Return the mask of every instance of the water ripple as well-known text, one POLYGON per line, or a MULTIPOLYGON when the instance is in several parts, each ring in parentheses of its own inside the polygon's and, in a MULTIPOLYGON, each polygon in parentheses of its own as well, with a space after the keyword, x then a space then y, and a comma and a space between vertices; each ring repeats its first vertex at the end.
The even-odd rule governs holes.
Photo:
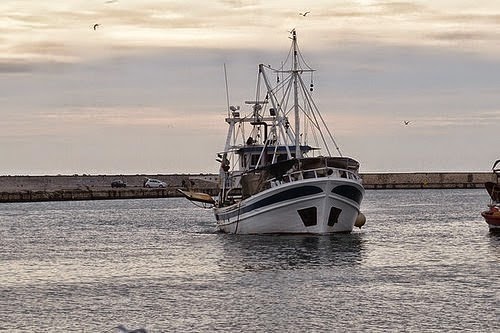
POLYGON ((368 220, 365 227, 348 235, 276 235, 258 236, 228 235, 215 232, 212 212, 195 207, 181 199, 159 199, 2 204, 0 211, 0 295, 0 332, 110 332, 114 326, 145 327, 150 332, 264 331, 269 332, 307 331, 342 332, 351 331, 486 332, 499 331, 497 307, 500 295, 494 288, 494 278, 500 275, 498 262, 500 236, 490 233, 480 214, 488 200, 486 192, 477 190, 438 190, 392 191, 368 191, 362 208, 368 220))

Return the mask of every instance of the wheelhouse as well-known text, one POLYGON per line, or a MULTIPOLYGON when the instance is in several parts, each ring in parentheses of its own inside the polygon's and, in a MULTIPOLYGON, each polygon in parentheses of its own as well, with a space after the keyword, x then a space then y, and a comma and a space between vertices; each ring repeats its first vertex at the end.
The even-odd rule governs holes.
MULTIPOLYGON (((264 145, 247 145, 237 150, 236 153, 239 158, 239 164, 240 170, 251 170, 267 166, 271 164, 288 160, 288 151, 293 159, 295 158, 295 147, 293 146, 283 146, 269 146, 265 147, 264 145)), ((306 145, 300 146, 301 155, 303 156, 315 148, 306 145)))

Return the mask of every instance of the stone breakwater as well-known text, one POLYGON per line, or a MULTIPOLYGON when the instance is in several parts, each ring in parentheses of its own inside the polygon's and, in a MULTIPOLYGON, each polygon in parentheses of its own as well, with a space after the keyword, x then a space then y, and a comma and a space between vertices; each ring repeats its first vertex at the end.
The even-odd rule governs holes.
MULTIPOLYGON (((177 188, 190 188, 194 191, 206 192, 214 196, 218 193, 218 176, 213 174, 158 174, 156 175, 77 175, 39 176, 0 176, 0 202, 20 202, 43 201, 78 200, 130 199, 135 198, 155 198, 176 197, 180 196, 177 188), (143 187, 143 181, 148 178, 153 178, 165 181, 168 187, 161 189, 151 189, 143 187), (127 182, 127 188, 111 188, 111 182, 117 179, 127 182)), ((452 189, 461 188, 465 189, 484 188, 485 181, 497 181, 492 173, 463 173, 367 173, 362 175, 364 187, 368 189, 452 189)))
POLYGON ((0 176, 0 202, 60 201, 69 200, 94 200, 117 199, 156 198, 177 197, 182 196, 176 189, 183 188, 189 188, 193 190, 207 193, 215 196, 218 191, 218 177, 214 175, 200 174, 196 175, 179 174, 171 175, 157 174, 155 175, 81 175, 33 176, 0 176), (167 184, 166 188, 147 188, 143 187, 144 181, 149 178, 159 179, 167 184), (118 179, 123 181, 128 185, 124 188, 112 188, 111 182, 118 179))
POLYGON ((450 173, 443 172, 427 173, 372 173, 362 174, 363 184, 366 189, 441 189, 472 188, 484 188, 484 183, 488 181, 496 182, 496 178, 491 172, 475 173, 460 172, 450 173))

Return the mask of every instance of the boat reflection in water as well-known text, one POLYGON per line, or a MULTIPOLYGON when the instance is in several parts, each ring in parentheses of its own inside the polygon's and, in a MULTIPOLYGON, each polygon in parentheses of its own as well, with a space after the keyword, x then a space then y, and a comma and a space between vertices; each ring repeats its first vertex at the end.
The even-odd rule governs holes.
POLYGON ((353 233, 349 234, 309 235, 238 235, 234 237, 225 237, 221 234, 222 247, 224 254, 218 264, 225 269, 236 270, 258 271, 303 269, 345 266, 358 266, 362 261, 365 248, 362 233, 353 233))

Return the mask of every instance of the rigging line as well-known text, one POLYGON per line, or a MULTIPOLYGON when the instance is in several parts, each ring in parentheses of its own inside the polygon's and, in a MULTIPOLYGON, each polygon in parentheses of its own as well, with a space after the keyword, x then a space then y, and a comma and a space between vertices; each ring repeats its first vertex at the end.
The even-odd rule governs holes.
MULTIPOLYGON (((255 100, 256 104, 259 104, 260 87, 261 81, 261 75, 263 75, 263 70, 260 64, 259 67, 259 73, 257 83, 255 100)), ((253 110, 253 116, 255 117, 257 116, 256 111, 258 114, 258 111, 255 107, 253 110)))
MULTIPOLYGON (((323 141, 323 146, 327 147, 327 143, 323 140, 319 140, 318 135, 318 131, 321 135, 321 127, 317 120, 315 116, 314 111, 309 100, 310 94, 305 87, 301 85, 302 90, 301 88, 300 92, 305 104, 303 110, 304 116, 310 121, 306 122, 304 118, 304 140, 308 140, 310 134, 312 135, 312 139, 316 146, 321 146, 320 141, 323 141)), ((328 147, 324 149, 328 151, 328 147)))
POLYGON ((226 67, 226 66, 225 62, 223 65, 224 71, 225 83, 226 93, 227 109, 228 113, 228 117, 230 117, 230 107, 229 96, 228 83, 226 67))
MULTIPOLYGON (((283 126, 280 126, 279 129, 281 133, 281 137, 282 137, 284 142, 283 143, 285 146, 285 150, 286 148, 288 158, 291 159, 292 157, 291 153, 289 149, 289 145, 285 131, 283 126)), ((291 140, 292 142, 294 141, 292 140, 291 140)))
MULTIPOLYGON (((277 97, 271 86, 267 83, 265 71, 264 73, 263 71, 262 76, 266 85, 267 90, 270 95, 270 98, 272 102, 274 107, 276 107, 278 112, 283 115, 283 119, 280 119, 280 132, 282 133, 282 137, 285 143, 288 144, 288 139, 291 142, 295 141, 292 135, 290 129, 290 125, 285 132, 283 122, 287 118, 286 109, 286 104, 284 109, 283 107, 283 103, 280 104, 280 101, 277 100, 277 97)), ((285 92, 282 99, 286 102, 288 101, 290 93, 285 92)), ((287 90, 290 91, 293 80, 288 80, 287 90)), ((290 153, 287 145, 285 145, 289 158, 292 158, 290 153)))
MULTIPOLYGON (((281 76, 282 81, 283 81, 287 80, 285 78, 285 74, 281 72, 281 73, 278 72, 277 74, 279 78, 280 74, 281 76)), ((283 67, 283 62, 281 62, 281 66, 283 67)))
MULTIPOLYGON (((287 81, 291 79, 292 78, 292 74, 291 73, 285 78, 286 77, 282 77, 281 82, 280 82, 273 87, 270 87, 269 91, 272 92, 276 93, 286 85, 287 81)), ((263 67, 269 67, 267 66, 263 65, 265 66, 263 67)))
POLYGON ((270 70, 276 72, 280 70, 273 67, 270 65, 261 64, 264 65, 262 66, 270 70))
POLYGON ((239 228, 240 214, 241 206, 241 202, 242 201, 238 202, 238 213, 236 223, 235 234, 237 234, 238 226, 239 228))
MULTIPOLYGON (((266 85, 268 98, 270 99, 273 106, 280 114, 284 114, 284 113, 282 105, 282 100, 279 100, 278 93, 278 88, 282 90, 286 87, 286 83, 291 81, 287 80, 286 80, 277 87, 272 87, 267 80, 266 72, 262 72, 262 76, 266 85)), ((286 94, 283 94, 282 98, 285 98, 286 94)))
POLYGON ((290 96, 292 89, 292 85, 293 81, 291 80, 289 80, 283 95, 282 97, 281 104, 280 103, 284 116, 288 116, 291 110, 285 111, 287 109, 287 105, 290 98, 290 96))
POLYGON ((277 143, 274 148, 272 161, 271 162, 272 164, 276 163, 277 156, 277 152, 279 144, 277 143))
POLYGON ((310 117, 309 113, 307 109, 308 104, 303 91, 304 88, 301 85, 300 89, 301 88, 298 92, 298 95, 299 93, 302 101, 303 101, 304 105, 298 105, 299 110, 303 115, 303 124, 302 128, 303 128, 301 136, 302 136, 302 142, 305 144, 307 141, 307 137, 309 129, 309 127, 314 125, 310 117))
MULTIPOLYGON (((313 70, 312 67, 309 66, 302 55, 302 53, 300 50, 299 44, 298 41, 294 41, 296 42, 291 44, 293 45, 291 47, 292 49, 294 45, 293 44, 295 44, 295 49, 297 52, 297 54, 299 57, 302 61, 302 63, 307 69, 312 70, 313 70)), ((299 66, 299 69, 303 69, 301 68, 303 67, 299 66)), ((300 66, 300 61, 298 61, 298 63, 300 66)))
MULTIPOLYGON (((242 127, 241 123, 239 123, 238 126, 234 132, 235 132, 235 138, 239 136, 240 130, 242 127)), ((234 141, 233 144, 234 147, 236 145, 236 141, 234 141)))
POLYGON ((238 133, 241 133, 242 141, 243 142, 245 142, 246 139, 245 136, 244 126, 242 126, 241 122, 238 127, 238 133), (241 132, 240 130, 241 128, 241 132))
POLYGON ((307 67, 308 70, 314 71, 314 69, 308 65, 303 56, 301 51, 300 50, 298 43, 297 44, 297 51, 299 56, 302 60, 303 66, 304 64, 306 68, 307 67))
POLYGON ((282 61, 281 67, 280 70, 284 70, 283 69, 288 62, 289 59, 293 52, 293 42, 289 49, 287 56, 284 62, 282 61))
MULTIPOLYGON (((316 147, 321 146, 320 142, 322 141, 318 138, 318 133, 321 133, 321 130, 319 124, 311 119, 309 114, 307 114, 307 116, 310 120, 308 123, 306 129, 305 138, 309 143, 309 138, 312 137, 311 141, 314 142, 314 143, 316 147)), ((327 142, 323 142, 324 147, 325 146, 327 146, 327 142)), ((314 116, 314 111, 310 109, 310 111, 314 116)), ((325 148, 327 151, 329 150, 325 148)))
MULTIPOLYGON (((318 130, 319 134, 321 137, 325 147, 329 155, 331 156, 331 153, 327 143, 322 132, 319 128, 319 123, 316 117, 316 112, 321 118, 321 114, 316 106, 314 104, 314 109, 312 103, 310 102, 314 103, 309 93, 306 89, 301 77, 299 77, 299 79, 301 83, 302 91, 305 96, 305 99, 308 104, 315 122, 318 126, 318 130)), ((332 136, 330 136, 331 139, 335 146, 339 152, 340 155, 342 156, 332 136)), ((323 125, 325 129, 329 132, 328 128, 324 122, 323 120, 323 125)), ((311 122, 313 122, 312 119, 311 122)))
POLYGON ((313 140, 316 146, 319 146, 320 140, 318 138, 317 133, 316 131, 312 131, 313 140))
MULTIPOLYGON (((341 151, 334 138, 322 116, 320 112, 313 99, 311 98, 310 98, 310 102, 314 109, 319 111, 317 113, 323 124, 323 125, 331 139, 337 151, 341 157, 343 156, 341 151)), ((304 86, 304 82, 303 82, 301 77, 299 75, 299 79, 303 86, 304 86)), ((309 97, 310 97, 309 92, 305 91, 309 97)))
POLYGON ((208 209, 210 209, 214 206, 212 205, 213 206, 208 206, 205 204, 199 204, 193 201, 189 200, 192 204, 199 208, 208 209))
MULTIPOLYGON (((301 110, 304 115, 304 116, 308 118, 312 126, 313 126, 318 130, 320 130, 320 126, 317 120, 318 119, 314 119, 310 117, 312 116, 306 111, 306 109, 299 105, 300 110, 301 110)), ((309 106, 311 113, 314 117, 314 112, 311 105, 309 101, 309 99, 306 93, 305 87, 301 87, 303 88, 300 91, 301 95, 303 99, 309 106)))
MULTIPOLYGON (((264 155, 267 154, 267 148, 269 145, 270 140, 269 139, 265 139, 267 140, 263 141, 264 145, 262 149, 256 164, 256 168, 257 168, 261 165, 261 161, 264 159, 264 155)), ((264 166, 263 164, 262 167, 264 166)))
POLYGON ((286 135, 283 135, 283 138, 288 146, 289 142, 291 145, 294 141, 294 132, 292 127, 288 120, 287 114, 292 110, 289 110, 286 114, 283 110, 284 117, 284 121, 285 119, 287 124, 288 122, 288 126, 281 125, 281 129, 282 128, 286 127, 286 135))
POLYGON ((286 85, 288 81, 292 79, 292 75, 290 73, 286 78, 282 78, 281 82, 280 82, 275 86, 270 89, 270 91, 276 92, 276 93, 280 90, 286 85))

